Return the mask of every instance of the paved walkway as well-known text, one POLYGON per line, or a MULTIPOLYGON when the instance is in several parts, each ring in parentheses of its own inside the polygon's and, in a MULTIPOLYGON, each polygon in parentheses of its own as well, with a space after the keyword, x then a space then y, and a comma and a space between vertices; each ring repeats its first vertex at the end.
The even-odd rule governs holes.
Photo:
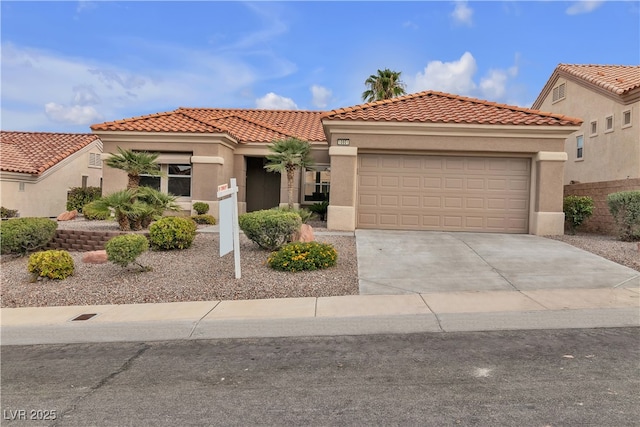
POLYGON ((386 239, 379 240, 386 232, 363 232, 357 231, 361 295, 334 297, 89 306, 30 308, 5 308, 0 310, 1 345, 190 339, 235 338, 430 332, 476 331, 522 329, 590 328, 640 326, 640 276, 637 272, 565 244, 533 236, 477 235, 470 233, 411 233, 411 240, 406 233, 389 232, 386 239), (405 244, 403 254, 412 254, 403 262, 401 254, 388 255, 400 247, 399 243, 405 244), (390 260, 401 260, 397 265, 390 260))

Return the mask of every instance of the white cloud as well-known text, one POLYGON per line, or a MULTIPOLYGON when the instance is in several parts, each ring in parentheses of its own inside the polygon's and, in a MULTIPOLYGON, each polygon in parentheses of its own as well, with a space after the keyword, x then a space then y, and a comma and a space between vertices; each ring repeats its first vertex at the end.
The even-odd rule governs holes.
POLYGON ((88 125, 102 120, 102 116, 91 106, 85 106, 75 105, 70 107, 50 102, 45 105, 45 113, 50 119, 56 122, 60 122, 75 125, 88 125))
POLYGON ((260 109, 281 110, 297 110, 298 108, 294 101, 290 98, 283 97, 272 92, 270 92, 263 97, 256 100, 256 107, 260 109))
POLYGON ((319 108, 326 108, 328 104, 332 97, 332 91, 328 89, 318 85, 312 85, 311 89, 313 100, 312 99, 313 105, 319 108))
POLYGON ((425 90, 433 90, 451 93, 461 95, 472 95, 476 87, 473 77, 477 70, 476 62, 471 53, 465 52, 459 60, 450 62, 434 61, 429 62, 423 72, 418 72, 411 85, 410 92, 417 92, 425 90))
POLYGON ((473 11, 468 5, 466 1, 456 1, 454 11, 450 14, 453 18, 455 23, 470 26, 473 24, 472 19, 473 15, 473 11))
POLYGON ((601 6, 605 2, 601 0, 586 0, 580 1, 575 2, 565 10, 568 15, 575 15, 580 14, 589 13, 595 10, 601 6))
POLYGON ((493 69, 488 72, 488 75, 481 79, 479 86, 483 97, 490 100, 501 99, 507 94, 507 85, 509 78, 517 77, 518 71, 517 66, 513 66, 506 70, 493 69))

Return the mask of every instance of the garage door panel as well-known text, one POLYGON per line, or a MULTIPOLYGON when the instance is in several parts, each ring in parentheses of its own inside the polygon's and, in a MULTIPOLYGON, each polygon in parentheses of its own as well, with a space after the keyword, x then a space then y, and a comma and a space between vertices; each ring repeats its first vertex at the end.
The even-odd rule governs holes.
POLYGON ((477 231, 527 233, 528 227, 530 158, 502 158, 427 156, 363 154, 359 156, 357 226, 361 228, 415 229, 457 231, 471 230, 477 231))

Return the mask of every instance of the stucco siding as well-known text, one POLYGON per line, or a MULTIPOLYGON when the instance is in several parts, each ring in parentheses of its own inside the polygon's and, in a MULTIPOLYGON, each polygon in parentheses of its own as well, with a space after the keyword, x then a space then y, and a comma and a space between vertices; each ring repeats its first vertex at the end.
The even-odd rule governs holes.
POLYGON ((565 99, 554 103, 550 92, 542 103, 539 109, 584 119, 580 129, 565 140, 565 150, 569 156, 565 168, 564 185, 573 181, 582 183, 617 180, 640 177, 640 101, 626 105, 569 79, 559 78, 554 87, 562 83, 566 83, 565 99), (577 157, 577 136, 583 136, 583 159, 577 157), (623 112, 631 110, 631 126, 623 127, 623 112), (605 130, 606 120, 608 116, 613 116, 613 131, 605 130), (595 135, 591 131, 591 125, 595 120, 597 128, 595 135))

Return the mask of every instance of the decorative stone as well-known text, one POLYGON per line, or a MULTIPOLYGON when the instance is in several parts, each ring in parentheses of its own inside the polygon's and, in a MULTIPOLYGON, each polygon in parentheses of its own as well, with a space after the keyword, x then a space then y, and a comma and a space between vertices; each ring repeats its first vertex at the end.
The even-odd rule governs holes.
POLYGON ((106 250, 97 250, 93 251, 87 252, 83 255, 82 260, 83 263, 94 264, 102 264, 108 262, 106 250))
POLYGON ((58 221, 65 221, 72 220, 76 218, 78 214, 77 210, 73 210, 71 211, 67 211, 60 214, 57 218, 58 221))
POLYGON ((298 241, 303 242, 311 242, 315 240, 314 234, 313 227, 307 224, 303 224, 301 227, 300 231, 298 241))

